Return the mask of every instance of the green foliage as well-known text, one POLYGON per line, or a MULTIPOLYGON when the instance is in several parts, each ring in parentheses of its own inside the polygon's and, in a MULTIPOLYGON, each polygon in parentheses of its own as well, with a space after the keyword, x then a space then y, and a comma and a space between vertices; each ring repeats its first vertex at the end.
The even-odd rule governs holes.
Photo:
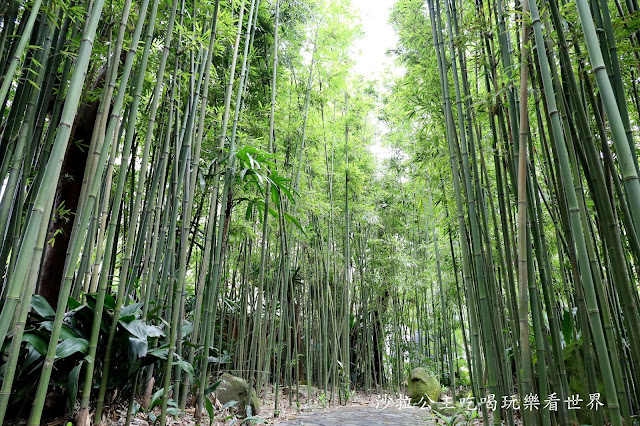
MULTIPOLYGON (((157 391, 151 396, 148 408, 146 410, 142 407, 136 402, 134 402, 134 406, 132 409, 132 413, 134 417, 140 412, 146 413, 150 423, 155 425, 160 418, 154 413, 154 409, 158 407, 162 404, 162 397, 164 392, 164 388, 162 388, 157 391)), ((168 404, 167 414, 172 415, 180 415, 181 411, 178 406, 178 405, 173 399, 169 399, 167 404, 168 404)))
POLYGON ((437 409, 433 409, 431 419, 436 420, 436 424, 441 421, 448 426, 453 426, 467 424, 470 419, 466 418, 470 415, 465 414, 469 411, 464 408, 466 407, 453 407, 452 412, 453 413, 447 414, 437 411, 437 409))
POLYGON ((445 425, 449 426, 453 426, 457 425, 461 423, 463 419, 462 417, 458 415, 448 416, 444 414, 434 411, 432 417, 437 423, 437 420, 441 420, 445 425))
MULTIPOLYGON (((82 305, 77 301, 70 299, 68 304, 75 307, 66 314, 62 327, 61 337, 56 350, 52 380, 58 388, 66 390, 66 412, 73 412, 80 382, 82 367, 89 343, 89 336, 94 316, 95 300, 93 295, 87 295, 88 305, 82 305)), ((118 324, 118 338, 116 342, 114 372, 110 377, 109 386, 118 387, 124 397, 130 389, 131 380, 139 369, 162 358, 157 351, 147 351, 152 339, 162 336, 164 332, 158 327, 145 324, 140 319, 140 303, 126 306, 118 324)), ((20 351, 23 361, 17 368, 10 410, 20 410, 29 399, 33 398, 33 383, 36 383, 47 351, 47 344, 53 324, 51 320, 55 313, 44 298, 35 294, 32 299, 32 311, 28 318, 20 351)), ((105 348, 111 316, 110 312, 104 312, 101 333, 98 345, 98 354, 105 348)), ((106 299, 106 306, 113 308, 113 299, 106 299)), ((188 363, 180 361, 186 369, 193 369, 188 363)), ((3 351, 7 349, 11 343, 10 338, 3 347, 3 351)), ((101 367, 101 360, 97 359, 97 369, 101 367)))
MULTIPOLYGON (((62 162, 67 140, 57 139, 61 132, 92 124, 100 141, 107 128, 114 129, 113 151, 98 165, 85 137, 71 140, 91 157, 96 191, 84 186, 80 209, 87 219, 77 225, 66 266, 75 299, 69 298, 56 352, 52 391, 64 389, 68 412, 74 408, 86 365, 95 360, 95 383, 109 373, 108 385, 127 397, 143 369, 154 364, 158 388, 148 412, 151 423, 171 381, 175 397, 165 414, 175 414, 195 388, 208 394, 207 368, 284 370, 267 376, 284 377, 290 387, 306 367, 307 380, 337 384, 341 401, 351 400, 354 386, 399 386, 414 367, 422 367, 427 375, 408 386, 412 395, 441 392, 441 383, 453 388, 453 370, 461 372, 455 383, 471 386, 471 354, 491 365, 511 365, 517 353, 513 283, 516 214, 514 85, 519 79, 517 34, 524 15, 510 4, 502 17, 499 3, 442 2, 442 56, 425 1, 397 0, 389 18, 399 40, 392 54, 401 70, 372 82, 354 71, 355 45, 363 30, 349 0, 279 2, 279 38, 276 43, 275 1, 260 1, 252 34, 244 35, 249 2, 202 1, 178 3, 174 30, 168 34, 172 1, 160 1, 146 58, 132 42, 134 31, 150 27, 137 1, 119 28, 126 2, 116 0, 91 21, 90 2, 72 3, 56 0, 43 5, 33 34, 20 34, 32 3, 7 4, 0 35, 0 57, 20 62, 19 72, 0 77, 7 89, 0 110, 1 183, 17 178, 16 191, 2 194, 0 218, 7 224, 0 250, 0 277, 17 284, 3 302, 4 352, 11 342, 10 324, 19 299, 47 271, 38 270, 40 252, 60 249, 61 228, 45 235, 51 194, 56 221, 80 220, 54 190, 71 176, 47 173, 62 162), (108 285, 95 359, 86 358, 97 296, 85 293, 89 275, 108 285), (468 330, 482 308, 471 304, 480 299, 501 322, 476 348, 479 330, 468 330), (123 65, 128 54, 141 79, 124 84, 123 65), (107 86, 124 96, 122 111, 99 101, 108 98, 107 86), (27 129, 28 155, 12 155, 20 130, 27 129), (116 332, 110 371, 104 371, 108 332, 116 332), (470 83, 456 99, 454 63, 470 83), (248 57, 232 58, 236 39, 249 41, 248 57), (485 272, 495 293, 480 297, 480 274, 485 272), (104 112, 105 124, 86 122, 94 107, 104 112), (99 29, 90 45, 82 30, 92 22, 99 29), (274 103, 270 105, 272 69, 277 52, 274 103), (80 61, 91 65, 69 84, 80 61), (148 170, 141 167, 141 152, 150 151, 148 170), (115 312, 124 301, 115 330, 109 330, 115 312), (449 6, 460 26, 444 21, 449 6), (250 365, 256 352, 264 356, 262 367, 250 365), (497 338, 500 360, 488 357, 497 338), (479 248, 471 256, 463 255, 467 242, 479 248), (132 152, 125 152, 121 139, 134 140, 132 152), (44 56, 47 39, 59 50, 44 56), (21 41, 27 48, 17 56, 11 53, 21 41), (116 182, 123 182, 121 199, 115 198, 116 182), (215 13, 217 17, 214 43, 209 45, 215 13), (58 111, 69 112, 60 127, 58 111), (192 143, 202 135, 201 153, 192 143), (203 76, 209 52, 212 68, 203 76), (259 323, 265 336, 253 336, 259 323), (136 117, 133 106, 139 100, 141 108, 136 117), (66 24, 71 30, 56 39, 66 24), (237 64, 248 64, 244 76, 237 64), (79 45, 91 48, 80 56, 79 45), (36 123, 28 121, 32 106, 36 123), (78 99, 79 108, 65 104, 78 99), (129 169, 122 161, 132 155, 129 169), (462 190, 452 180, 463 179, 462 190)), ((574 229, 568 229, 564 194, 580 193, 592 252, 586 257, 602 275, 613 313, 624 302, 623 324, 602 322, 612 343, 618 333, 636 359, 620 371, 633 371, 638 362, 632 322, 636 298, 617 295, 616 260, 633 275, 638 258, 632 223, 621 208, 633 198, 617 189, 618 166, 626 164, 618 145, 605 168, 605 195, 593 189, 600 163, 583 165, 609 147, 609 113, 597 110, 603 97, 590 73, 596 70, 622 82, 613 102, 637 115, 638 15, 615 11, 617 3, 601 2, 612 9, 613 37, 597 28, 607 65, 595 70, 584 40, 582 20, 573 2, 559 6, 571 51, 553 95, 564 96, 563 135, 572 139, 574 187, 561 192, 557 166, 557 137, 549 138, 539 78, 544 74, 533 60, 528 105, 532 173, 537 226, 548 245, 533 258, 535 285, 548 274, 541 328, 528 330, 522 341, 535 344, 534 331, 542 332, 555 353, 564 347, 570 386, 584 388, 579 317, 571 287, 585 276, 574 260, 574 229), (579 95, 570 93, 565 80, 584 65, 579 95), (589 122, 584 129, 574 123, 577 106, 585 106, 589 122), (624 256, 611 256, 608 230, 612 228, 624 256), (609 200, 615 220, 603 223, 600 205, 609 200), (584 140, 596 140, 594 154, 583 150, 584 140), (557 303, 563 315, 553 323, 557 303), (612 69, 613 59, 621 61, 621 70, 612 69)), ((28 407, 32 393, 26 384, 37 383, 54 325, 55 312, 41 296, 34 295, 21 346, 11 405, 28 407)), ((563 53, 558 31, 550 31, 545 12, 545 35, 554 52, 563 53)), ((207 399, 203 402, 213 422, 213 404, 207 399)), ((257 423, 265 420, 251 415, 242 422, 257 423)), ((632 118, 628 129, 634 137, 637 129, 632 118)), ((458 415, 439 419, 453 425, 458 415)), ((622 186, 636 182, 623 175, 622 186)))

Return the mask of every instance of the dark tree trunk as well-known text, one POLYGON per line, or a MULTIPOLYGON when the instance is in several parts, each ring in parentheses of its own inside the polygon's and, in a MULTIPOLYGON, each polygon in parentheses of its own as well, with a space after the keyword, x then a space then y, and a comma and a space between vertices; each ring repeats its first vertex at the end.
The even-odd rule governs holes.
MULTIPOLYGON (((45 298, 52 307, 56 309, 63 277, 64 266, 72 229, 77 211, 84 173, 88 155, 89 145, 95 125, 99 104, 99 99, 83 103, 78 112, 75 119, 71 137, 63 163, 55 195, 54 208, 48 230, 47 242, 44 248, 43 260, 37 293, 45 298)), ((104 69, 97 79, 95 86, 103 86, 104 80, 104 69)))

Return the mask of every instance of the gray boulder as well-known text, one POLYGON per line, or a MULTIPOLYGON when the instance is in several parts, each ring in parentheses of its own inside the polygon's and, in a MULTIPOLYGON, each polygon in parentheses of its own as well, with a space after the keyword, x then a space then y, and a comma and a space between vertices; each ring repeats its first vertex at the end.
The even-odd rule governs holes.
POLYGON ((425 368, 417 367, 412 370, 407 381, 407 392, 408 396, 411 400, 411 403, 415 405, 424 403, 428 404, 432 401, 438 401, 440 396, 440 384, 437 378, 429 374, 425 368))
POLYGON ((252 388, 252 393, 251 404, 247 404, 249 389, 249 385, 244 379, 225 373, 220 377, 220 384, 216 390, 215 395, 219 402, 223 404, 233 401, 237 401, 236 407, 236 411, 242 413, 242 415, 246 414, 245 406, 250 405, 251 407, 251 414, 255 415, 259 414, 259 401, 255 391, 252 388))

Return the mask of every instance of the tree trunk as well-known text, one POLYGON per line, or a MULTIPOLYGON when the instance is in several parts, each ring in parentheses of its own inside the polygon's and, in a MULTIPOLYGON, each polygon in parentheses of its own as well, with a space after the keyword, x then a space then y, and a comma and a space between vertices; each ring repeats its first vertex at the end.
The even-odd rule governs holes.
MULTIPOLYGON (((48 230, 47 241, 44 251, 43 260, 37 293, 45 298, 54 309, 57 305, 61 286, 66 255, 78 205, 90 143, 98 112, 100 99, 87 103, 83 103, 77 114, 71 140, 66 152, 56 190, 54 209, 48 230)), ((104 70, 97 79, 96 86, 104 84, 104 70)))

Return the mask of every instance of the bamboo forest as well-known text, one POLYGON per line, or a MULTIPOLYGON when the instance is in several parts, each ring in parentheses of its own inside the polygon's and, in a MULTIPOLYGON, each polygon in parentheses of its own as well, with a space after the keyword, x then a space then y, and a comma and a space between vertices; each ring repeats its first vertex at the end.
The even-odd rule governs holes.
POLYGON ((346 426, 397 425, 640 426, 640 3, 633 0, 1 0, 0 9, 0 425, 203 425, 266 424, 346 426))

